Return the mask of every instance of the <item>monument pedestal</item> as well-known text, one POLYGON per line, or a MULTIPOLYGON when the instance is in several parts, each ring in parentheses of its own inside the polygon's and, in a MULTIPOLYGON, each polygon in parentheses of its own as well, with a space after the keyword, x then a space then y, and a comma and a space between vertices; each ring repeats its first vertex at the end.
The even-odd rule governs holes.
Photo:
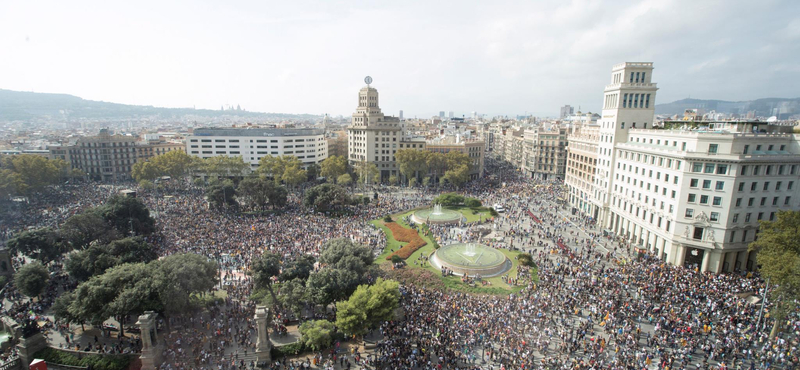
POLYGON ((142 343, 142 351, 140 357, 142 365, 141 370, 153 370, 157 369, 161 362, 160 357, 161 352, 158 347, 156 324, 155 320, 158 315, 152 311, 147 311, 138 318, 137 324, 140 328, 142 343))
POLYGON ((48 344, 46 339, 42 333, 37 333, 27 338, 21 338, 19 343, 17 344, 17 348, 21 361, 25 368, 34 360, 34 354, 43 349, 47 348, 48 344))
POLYGON ((269 309, 265 306, 256 306, 255 319, 257 326, 257 334, 258 334, 255 353, 257 357, 257 365, 260 367, 268 366, 271 362, 271 343, 268 336, 267 320, 269 315, 269 309))

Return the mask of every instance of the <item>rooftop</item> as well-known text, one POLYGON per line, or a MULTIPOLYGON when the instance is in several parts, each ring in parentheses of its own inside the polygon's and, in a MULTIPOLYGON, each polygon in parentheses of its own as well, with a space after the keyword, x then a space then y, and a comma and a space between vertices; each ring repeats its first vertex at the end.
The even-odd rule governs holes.
POLYGON ((266 137, 289 136, 300 136, 323 135, 325 130, 321 129, 299 129, 295 128, 291 129, 285 128, 199 128, 194 130, 193 136, 243 136, 266 137))

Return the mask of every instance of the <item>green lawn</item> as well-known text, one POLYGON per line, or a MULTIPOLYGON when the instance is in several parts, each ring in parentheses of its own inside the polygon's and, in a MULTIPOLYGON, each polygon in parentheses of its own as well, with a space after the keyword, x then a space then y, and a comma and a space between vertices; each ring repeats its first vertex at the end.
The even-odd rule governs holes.
MULTIPOLYGON (((430 237, 429 237, 420 232, 420 236, 428 243, 426 245, 415 252, 406 260, 406 268, 417 269, 424 269, 429 271, 440 277, 447 287, 451 289, 470 293, 487 294, 507 294, 519 292, 522 288, 521 286, 512 287, 504 282, 500 276, 489 278, 485 278, 491 285, 484 287, 480 286, 472 287, 462 283, 459 276, 441 277, 441 271, 427 263, 423 267, 418 263, 420 256, 429 256, 435 251, 434 244, 430 237)), ((372 220, 371 223, 382 229, 387 236, 387 246, 382 253, 376 260, 377 264, 392 263, 385 258, 390 255, 392 250, 395 251, 407 243, 402 243, 395 240, 391 232, 383 223, 382 219, 372 220)), ((517 264, 516 257, 521 252, 498 249, 512 261, 512 267, 507 274, 512 278, 517 278, 517 264)), ((487 208, 478 215, 472 215, 471 212, 461 212, 467 214, 468 222, 477 221, 480 216, 484 219, 490 216, 487 208), (469 220, 471 215, 474 220, 469 220)), ((393 215, 392 218, 403 227, 410 228, 402 219, 414 211, 409 211, 393 215)), ((462 208, 469 210, 471 209, 467 207, 449 207, 447 208, 458 210, 462 208)))

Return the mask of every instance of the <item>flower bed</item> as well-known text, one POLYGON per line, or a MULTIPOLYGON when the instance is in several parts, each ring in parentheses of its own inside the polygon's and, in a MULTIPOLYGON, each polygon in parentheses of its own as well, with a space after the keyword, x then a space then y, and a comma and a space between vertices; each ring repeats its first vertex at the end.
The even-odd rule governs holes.
POLYGON ((425 240, 421 238, 416 230, 405 228, 394 222, 385 223, 385 225, 392 233, 395 240, 408 243, 385 258, 389 261, 394 254, 404 259, 410 257, 413 253, 427 244, 425 240))

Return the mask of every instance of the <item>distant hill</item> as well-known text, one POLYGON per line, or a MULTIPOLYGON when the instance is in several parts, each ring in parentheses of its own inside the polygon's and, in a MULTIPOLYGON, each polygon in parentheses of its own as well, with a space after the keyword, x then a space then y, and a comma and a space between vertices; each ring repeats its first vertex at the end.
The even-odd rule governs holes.
POLYGON ((68 94, 61 94, 22 92, 0 89, 0 121, 27 121, 45 119, 52 119, 57 120, 68 116, 70 120, 83 119, 120 119, 149 117, 166 118, 175 118, 190 115, 209 117, 228 116, 255 117, 282 119, 312 119, 320 116, 306 114, 300 115, 276 113, 266 113, 231 110, 224 111, 186 108, 163 108, 148 106, 129 105, 88 100, 68 94))
POLYGON ((691 109, 698 108, 703 109, 707 112, 713 110, 719 113, 738 114, 746 114, 750 111, 755 111, 755 116, 767 117, 775 115, 782 119, 785 119, 793 115, 800 114, 800 98, 765 98, 749 101, 737 101, 737 102, 718 100, 684 99, 669 103, 656 105, 655 110, 656 114, 678 115, 682 115, 686 109, 691 109))

